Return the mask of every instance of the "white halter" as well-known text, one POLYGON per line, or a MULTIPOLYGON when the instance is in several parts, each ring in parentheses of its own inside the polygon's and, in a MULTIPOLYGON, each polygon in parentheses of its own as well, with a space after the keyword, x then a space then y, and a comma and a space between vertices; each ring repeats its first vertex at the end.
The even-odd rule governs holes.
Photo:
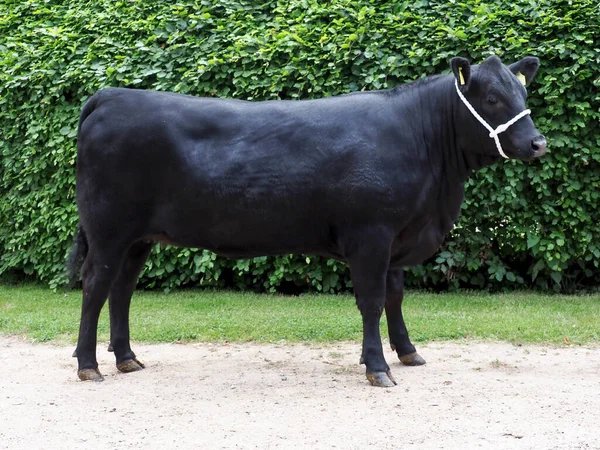
POLYGON ((455 87, 460 99, 479 122, 490 132, 489 137, 494 139, 499 153, 503 158, 507 159, 509 158, 502 149, 498 135, 499 134, 507 130, 509 126, 513 124, 523 117, 531 113, 530 109, 526 109, 507 122, 498 126, 496 129, 493 129, 476 111, 459 89, 458 83, 455 79, 455 87))

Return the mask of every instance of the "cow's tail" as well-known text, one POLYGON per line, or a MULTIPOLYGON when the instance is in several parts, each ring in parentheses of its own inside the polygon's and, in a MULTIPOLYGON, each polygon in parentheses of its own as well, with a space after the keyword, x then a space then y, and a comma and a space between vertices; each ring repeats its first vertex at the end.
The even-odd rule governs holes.
POLYGON ((87 238, 84 230, 79 223, 75 232, 74 243, 67 260, 68 280, 68 287, 72 289, 75 287, 79 279, 82 267, 89 250, 87 238))
MULTIPOLYGON (((78 224, 75 231, 74 241, 66 263, 68 284, 68 288, 73 289, 79 280, 81 274, 81 270, 89 249, 86 234, 81 224, 78 224)), ((95 109, 98 103, 99 97, 98 92, 86 101, 81 111, 79 120, 77 133, 78 139, 78 147, 80 146, 81 140, 81 131, 82 125, 85 120, 95 109)))

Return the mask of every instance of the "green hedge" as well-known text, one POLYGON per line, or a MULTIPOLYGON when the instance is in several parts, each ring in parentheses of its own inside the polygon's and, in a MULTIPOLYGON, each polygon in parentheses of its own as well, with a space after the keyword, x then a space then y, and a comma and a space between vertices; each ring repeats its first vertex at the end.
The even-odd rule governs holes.
MULTIPOLYGON (((461 55, 479 62, 492 52, 511 62, 529 54, 541 58, 541 69, 530 89, 529 105, 538 129, 547 136, 550 152, 543 160, 532 163, 509 161, 478 172, 467 185, 467 196, 459 224, 439 253, 422 266, 411 269, 407 282, 414 287, 439 288, 458 286, 491 288, 533 286, 566 290, 599 284, 600 244, 600 167, 599 100, 600 70, 600 12, 596 1, 424 1, 307 0, 273 1, 126 1, 100 0, 92 2, 0 0, 0 273, 26 274, 56 287, 64 281, 64 262, 77 220, 74 193, 76 130, 79 110, 88 96, 104 86, 123 86, 256 100, 314 98, 361 90, 381 89, 447 70, 450 57, 461 55)), ((209 252, 156 246, 141 281, 147 286, 169 288, 181 285, 199 284, 270 290, 296 287, 333 292, 351 287, 345 265, 315 257, 293 256, 236 261, 217 258, 209 252)))

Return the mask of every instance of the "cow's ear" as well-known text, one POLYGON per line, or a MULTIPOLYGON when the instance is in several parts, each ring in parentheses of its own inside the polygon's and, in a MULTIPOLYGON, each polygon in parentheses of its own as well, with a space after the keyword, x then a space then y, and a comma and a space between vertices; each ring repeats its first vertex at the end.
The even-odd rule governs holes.
POLYGON ((471 75, 471 70, 469 61, 467 59, 460 57, 455 57, 451 59, 450 64, 455 77, 460 87, 461 86, 468 86, 470 81, 471 75))
POLYGON ((538 70, 539 66, 539 59, 536 57, 526 57, 521 60, 508 66, 512 73, 516 75, 521 81, 525 85, 529 85, 535 76, 538 70))

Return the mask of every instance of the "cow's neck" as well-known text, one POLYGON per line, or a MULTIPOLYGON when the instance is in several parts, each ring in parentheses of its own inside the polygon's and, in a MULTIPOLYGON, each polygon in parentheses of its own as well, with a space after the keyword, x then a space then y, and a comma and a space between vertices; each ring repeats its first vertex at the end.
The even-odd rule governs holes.
MULTIPOLYGON (((415 117, 421 117, 424 129, 428 130, 427 137, 424 143, 431 161, 436 161, 437 165, 450 180, 463 183, 468 179, 472 172, 495 163, 501 159, 499 155, 493 155, 484 154, 481 150, 487 143, 477 141, 473 142, 474 136, 460 136, 460 124, 456 123, 457 111, 461 106, 460 100, 455 90, 453 75, 434 77, 419 91, 419 114, 415 117)), ((474 134, 481 136, 478 132, 474 134)))

